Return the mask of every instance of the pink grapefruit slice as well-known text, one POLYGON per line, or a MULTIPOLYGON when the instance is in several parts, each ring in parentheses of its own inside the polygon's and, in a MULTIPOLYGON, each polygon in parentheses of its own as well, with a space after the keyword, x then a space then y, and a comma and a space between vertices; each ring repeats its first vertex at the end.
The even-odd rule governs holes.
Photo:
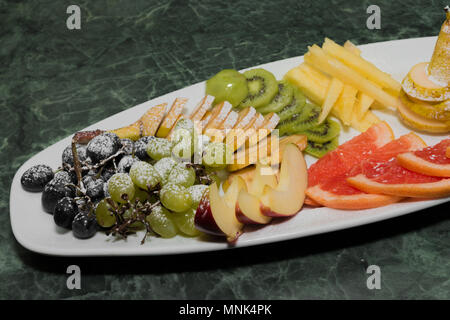
POLYGON ((308 171, 308 185, 311 187, 326 179, 337 177, 349 171, 350 169, 361 161, 368 158, 377 149, 383 146, 394 139, 393 131, 386 122, 381 122, 372 126, 366 131, 343 144, 333 151, 327 154, 311 166, 308 171))
POLYGON ((386 161, 390 159, 394 159, 399 152, 404 152, 412 150, 417 150, 423 148, 425 144, 422 139, 413 133, 410 133, 390 142, 384 146, 373 152, 369 159, 363 161, 349 170, 348 172, 336 177, 325 179, 321 183, 307 189, 306 194, 314 201, 328 207, 339 209, 350 209, 352 210, 373 208, 383 206, 400 201, 403 197, 381 194, 369 194, 354 187, 347 182, 347 178, 358 174, 362 172, 364 168, 364 163, 371 163, 375 161, 380 162, 386 161))
POLYGON ((421 175, 411 171, 404 169, 406 173, 402 173, 402 178, 407 181, 404 183, 388 183, 390 177, 383 176, 383 178, 377 179, 369 179, 366 175, 362 174, 347 179, 349 184, 368 193, 373 193, 377 194, 381 193, 385 194, 405 197, 426 198, 438 198, 450 196, 450 179, 436 178, 437 180, 431 182, 428 178, 432 176, 428 176, 420 175, 423 177, 428 177, 419 182, 418 179, 411 174, 421 175), (410 179, 415 182, 406 182, 410 179))
POLYGON ((445 139, 434 146, 428 147, 417 151, 400 154, 396 157, 400 165, 412 171, 431 176, 442 177, 450 177, 450 159, 447 155, 447 151, 450 147, 450 139, 445 139))
POLYGON ((306 190, 307 195, 324 206, 337 209, 348 210, 370 209, 383 206, 400 201, 403 198, 393 196, 377 194, 368 194, 355 189, 355 193, 343 194, 338 194, 325 190, 320 185, 316 185, 306 190))
POLYGON ((437 198, 450 196, 450 179, 425 175, 407 169, 401 166, 397 159, 394 158, 388 161, 368 161, 362 164, 362 172, 355 176, 347 178, 347 181, 350 185, 364 192, 374 194, 383 194, 402 197, 427 198, 437 198))

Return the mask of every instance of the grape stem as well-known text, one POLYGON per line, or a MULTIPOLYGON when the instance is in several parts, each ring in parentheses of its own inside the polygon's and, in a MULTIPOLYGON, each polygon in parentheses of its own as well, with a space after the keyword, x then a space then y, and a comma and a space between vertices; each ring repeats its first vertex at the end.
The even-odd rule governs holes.
POLYGON ((71 145, 73 158, 74 164, 74 168, 77 178, 77 185, 80 190, 83 186, 82 185, 82 180, 81 167, 79 159, 76 144, 76 142, 75 135, 72 139, 71 145))
POLYGON ((152 211, 152 209, 161 204, 159 200, 154 203, 150 203, 147 199, 143 204, 137 198, 133 203, 129 200, 127 195, 123 195, 123 200, 128 201, 119 207, 110 197, 106 198, 107 203, 110 205, 109 211, 116 217, 116 224, 106 233, 115 236, 120 236, 123 238, 127 238, 128 234, 136 232, 131 226, 133 223, 138 222, 142 223, 145 227, 146 231, 142 240, 141 241, 141 245, 144 244, 148 234, 154 232, 151 227, 146 218, 152 211), (130 218, 124 218, 125 212, 129 210, 130 208, 132 211, 130 218))
POLYGON ((204 166, 199 164, 190 163, 186 163, 186 167, 189 168, 193 168, 195 171, 196 176, 199 178, 199 182, 202 184, 210 185, 213 181, 210 177, 206 171, 204 166))

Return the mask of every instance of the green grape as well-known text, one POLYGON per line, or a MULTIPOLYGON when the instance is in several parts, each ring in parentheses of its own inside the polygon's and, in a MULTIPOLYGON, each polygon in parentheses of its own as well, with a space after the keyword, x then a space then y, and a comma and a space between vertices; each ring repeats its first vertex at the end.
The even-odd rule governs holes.
POLYGON ((146 190, 153 189, 160 181, 160 177, 156 170, 154 169, 152 165, 144 161, 138 161, 133 164, 130 170, 129 174, 133 182, 139 187, 146 190))
MULTIPOLYGON (((137 221, 130 224, 129 227, 136 230, 140 230, 145 228, 145 226, 141 221, 137 221)), ((122 216, 125 219, 129 219, 133 218, 133 210, 130 208, 124 212, 122 216)))
POLYGON ((152 209, 150 214, 146 218, 146 220, 149 224, 153 231, 154 231, 162 237, 165 238, 171 238, 175 236, 178 232, 177 227, 173 220, 172 213, 165 208, 161 206, 157 206, 152 209))
POLYGON ((101 227, 105 228, 109 228, 113 226, 116 222, 116 218, 114 214, 110 211, 111 207, 105 199, 102 199, 97 205, 95 211, 96 218, 97 222, 101 227))
POLYGON ((172 141, 177 141, 177 139, 175 139, 175 135, 176 131, 180 129, 184 129, 191 132, 191 134, 193 134, 194 126, 193 121, 190 119, 180 119, 177 123, 174 130, 174 134, 172 138, 172 141))
POLYGON ((124 203, 128 202, 124 199, 125 194, 129 200, 133 199, 135 192, 135 188, 132 180, 128 174, 124 173, 116 173, 109 179, 108 184, 108 191, 112 199, 117 202, 124 203))
POLYGON ((172 155, 177 158, 181 159, 190 160, 194 152, 194 145, 193 130, 189 130, 182 128, 175 130, 171 140, 174 142, 174 146, 172 149, 172 155))
POLYGON ((160 200, 164 207, 170 210, 177 212, 182 212, 188 210, 192 205, 192 199, 190 194, 186 188, 180 185, 170 183, 162 187, 160 191, 160 200))
POLYGON ((216 104, 223 101, 228 101, 235 107, 237 107, 241 101, 247 97, 248 93, 247 79, 244 75, 235 70, 231 69, 226 69, 221 71, 215 75, 206 82, 206 94, 211 95, 215 97, 214 103, 216 104))
POLYGON ((172 169, 177 163, 173 158, 169 157, 165 157, 156 162, 153 167, 157 172, 161 178, 161 182, 164 184, 166 183, 169 176, 170 172, 172 169))
POLYGON ((155 160, 159 160, 165 157, 167 157, 171 156, 171 152, 173 147, 173 143, 170 141, 164 138, 153 138, 148 142, 147 149, 147 153, 151 158, 155 160))
POLYGON ((218 142, 214 142, 207 145, 204 152, 203 159, 203 164, 208 167, 215 168, 225 168, 227 164, 231 162, 233 155, 231 151, 224 143, 218 142))
POLYGON ((187 188, 191 186, 195 183, 196 173, 195 175, 195 170, 191 167, 187 167, 185 163, 177 163, 172 169, 168 177, 167 182, 171 184, 175 184, 180 185, 187 188))
POLYGON ((151 202, 152 198, 150 194, 144 190, 138 187, 136 187, 135 190, 135 194, 133 199, 131 200, 134 201, 137 199, 139 199, 140 202, 144 202, 147 200, 151 202))
POLYGON ((201 233, 200 232, 195 226, 194 222, 196 210, 195 210, 191 208, 184 212, 179 213, 175 213, 173 214, 173 218, 179 230, 183 233, 189 236, 197 236, 201 233))
POLYGON ((191 186, 188 188, 188 192, 190 193, 192 200, 192 208, 196 209, 202 198, 203 194, 208 187, 207 185, 198 184, 196 185, 191 186))

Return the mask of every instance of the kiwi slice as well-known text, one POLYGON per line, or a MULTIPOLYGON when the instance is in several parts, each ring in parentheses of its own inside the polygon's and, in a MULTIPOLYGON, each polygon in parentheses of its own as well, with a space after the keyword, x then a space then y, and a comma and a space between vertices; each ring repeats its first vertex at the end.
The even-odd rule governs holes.
POLYGON ((308 140, 306 149, 305 150, 306 153, 317 158, 321 158, 322 157, 329 152, 337 148, 339 144, 338 137, 336 137, 331 140, 327 142, 323 143, 313 142, 315 141, 308 140))
POLYGON ((318 119, 321 112, 321 108, 313 104, 308 103, 304 107, 294 123, 292 125, 290 131, 292 134, 306 131, 307 130, 318 125, 318 119))
POLYGON ((335 121, 330 119, 326 119, 323 123, 306 130, 301 133, 306 135, 309 141, 312 141, 318 143, 324 143, 329 141, 338 136, 341 128, 339 124, 335 121))
POLYGON ((286 134, 291 134, 292 132, 291 128, 292 128, 294 124, 297 120, 299 116, 297 113, 296 115, 292 116, 292 117, 279 122, 276 128, 278 131, 279 136, 282 136, 286 134))
POLYGON ((306 99, 305 97, 298 89, 294 88, 294 93, 293 98, 290 104, 289 104, 284 107, 278 112, 277 113, 280 118, 280 122, 288 119, 292 117, 297 114, 301 113, 306 103, 306 99))
POLYGON ((278 82, 278 92, 268 105, 263 106, 258 109, 258 112, 265 114, 272 112, 278 112, 291 103, 293 99, 294 93, 294 88, 291 84, 283 80, 278 82))
POLYGON ((317 121, 321 111, 321 109, 315 105, 308 103, 304 107, 300 109, 300 112, 293 115, 292 117, 282 121, 278 124, 277 128, 279 131, 279 135, 281 136, 287 133, 292 134, 303 132, 317 125, 317 121))
POLYGON ((259 68, 255 69, 249 70, 243 73, 247 80, 248 92, 247 96, 239 105, 240 109, 251 106, 256 109, 263 106, 268 104, 275 96, 278 92, 278 84, 276 79, 273 74, 268 71, 264 69, 259 68))

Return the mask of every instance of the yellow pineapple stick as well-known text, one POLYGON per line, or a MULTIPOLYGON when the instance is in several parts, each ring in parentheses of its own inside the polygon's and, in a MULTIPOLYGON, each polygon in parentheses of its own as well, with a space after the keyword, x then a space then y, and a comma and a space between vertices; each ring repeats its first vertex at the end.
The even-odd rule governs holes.
POLYGON ((363 92, 387 106, 396 107, 398 102, 395 97, 391 96, 356 72, 338 60, 326 55, 319 46, 315 45, 309 48, 310 50, 304 57, 305 61, 310 64, 313 65, 323 72, 335 77, 357 89, 363 92))
POLYGON ((334 77, 331 81, 324 103, 323 103, 321 112, 319 116, 318 121, 319 124, 323 122, 327 117, 333 107, 341 94, 342 90, 343 92, 344 85, 341 81, 334 77))
POLYGON ((352 52, 337 44, 329 38, 326 38, 322 47, 324 52, 334 58, 340 61, 366 78, 377 84, 383 88, 389 88, 398 93, 401 89, 401 84, 391 77, 391 76, 377 68, 376 66, 352 52))

